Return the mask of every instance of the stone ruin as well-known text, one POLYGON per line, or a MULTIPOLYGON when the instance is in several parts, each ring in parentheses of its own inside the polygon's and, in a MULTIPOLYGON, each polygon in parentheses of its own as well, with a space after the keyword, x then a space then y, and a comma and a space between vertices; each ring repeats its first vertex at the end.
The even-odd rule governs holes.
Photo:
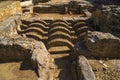
POLYGON ((22 1, 24 2, 16 1, 2 1, 0 4, 0 62, 0 80, 120 80, 120 43, 119 20, 120 22, 119 13, 119 3, 115 1, 111 0, 71 0, 32 0, 28 1, 22 1))

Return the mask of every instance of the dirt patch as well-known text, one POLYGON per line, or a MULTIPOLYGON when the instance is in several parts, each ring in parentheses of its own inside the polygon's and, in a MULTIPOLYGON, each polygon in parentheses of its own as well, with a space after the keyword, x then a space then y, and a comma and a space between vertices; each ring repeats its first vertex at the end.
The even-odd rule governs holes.
POLYGON ((25 61, 21 62, 23 61, 19 62, 14 62, 4 63, 0 63, 0 80, 36 80, 37 78, 36 74, 32 69, 31 64, 25 61))
POLYGON ((94 71, 96 76, 96 80, 119 80, 120 78, 120 60, 115 59, 113 60, 107 60, 109 61, 103 60, 98 60, 92 59, 94 60, 89 60, 90 64, 92 67, 93 71, 94 71))

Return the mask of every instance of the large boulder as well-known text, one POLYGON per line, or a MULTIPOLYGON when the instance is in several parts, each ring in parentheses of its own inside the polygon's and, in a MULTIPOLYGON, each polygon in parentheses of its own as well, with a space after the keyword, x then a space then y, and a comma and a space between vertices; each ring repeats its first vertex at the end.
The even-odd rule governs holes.
POLYGON ((76 63, 75 60, 72 65, 72 71, 74 80, 95 80, 95 75, 87 59, 83 56, 78 56, 77 61, 76 59, 76 63))
POLYGON ((86 45, 88 49, 91 53, 93 56, 97 57, 101 57, 116 58, 120 58, 120 38, 117 37, 109 33, 105 33, 93 31, 94 32, 89 32, 88 39, 86 43, 86 45))
POLYGON ((38 71, 38 75, 39 79, 37 80, 50 80, 50 77, 49 66, 50 54, 47 50, 43 42, 39 41, 40 42, 35 43, 33 52, 32 53, 32 58, 31 56, 32 62, 32 63, 35 69, 36 68, 38 71))
POLYGON ((0 61, 13 61, 24 60, 29 58, 30 60, 31 53, 29 52, 33 49, 32 48, 35 41, 31 39, 25 38, 22 37, 18 35, 13 35, 15 36, 0 36, 0 61), (30 43, 32 44, 29 44, 30 43))
POLYGON ((89 63, 85 57, 83 56, 79 56, 77 63, 78 64, 77 67, 77 71, 79 80, 95 80, 95 75, 89 63))

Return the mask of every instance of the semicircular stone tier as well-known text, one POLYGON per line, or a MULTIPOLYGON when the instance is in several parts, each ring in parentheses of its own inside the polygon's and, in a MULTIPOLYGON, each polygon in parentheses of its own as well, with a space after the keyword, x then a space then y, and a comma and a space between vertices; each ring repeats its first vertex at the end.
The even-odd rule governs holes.
POLYGON ((42 20, 22 20, 22 24, 20 26, 18 30, 18 34, 22 35, 29 38, 32 38, 39 41, 43 41, 45 44, 49 52, 54 54, 55 53, 69 53, 73 48, 75 43, 76 45, 77 41, 84 40, 85 40, 85 38, 87 34, 87 30, 88 28, 85 21, 77 20, 79 21, 73 21, 69 22, 64 20, 53 20, 49 22, 42 20))
POLYGON ((49 52, 53 53, 57 53, 58 51, 58 53, 62 52, 66 52, 66 51, 70 52, 70 51, 73 47, 74 46, 72 42, 71 32, 72 28, 73 27, 69 26, 69 24, 67 22, 59 20, 55 21, 50 24, 50 26, 48 34, 48 42, 47 47, 49 52), (59 49, 60 47, 61 49, 62 50, 59 49))
POLYGON ((44 42, 45 43, 47 43, 48 38, 47 34, 48 36, 48 31, 49 27, 47 25, 49 24, 44 21, 40 21, 36 20, 35 21, 31 21, 23 22, 23 23, 20 27, 20 31, 19 29, 18 34, 23 35, 25 35, 27 37, 32 38, 36 40, 40 40, 44 42), (26 23, 27 23, 27 24, 26 25, 26 23))
POLYGON ((75 23, 74 21, 73 28, 78 38, 77 40, 85 40, 87 36, 87 33, 88 27, 86 23, 87 22, 81 21, 76 21, 75 23))
POLYGON ((55 20, 53 21, 52 21, 50 25, 56 23, 56 22, 60 22, 64 23, 68 25, 70 25, 70 23, 65 20, 55 20))
POLYGON ((42 20, 21 20, 22 24, 27 25, 31 24, 32 23, 40 23, 46 26, 50 25, 46 22, 42 20))

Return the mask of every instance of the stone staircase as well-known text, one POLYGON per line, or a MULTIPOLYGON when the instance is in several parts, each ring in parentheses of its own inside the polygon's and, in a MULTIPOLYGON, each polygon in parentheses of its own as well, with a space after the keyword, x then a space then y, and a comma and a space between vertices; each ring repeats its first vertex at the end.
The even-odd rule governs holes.
POLYGON ((85 21, 85 20, 68 21, 64 20, 55 20, 51 21, 39 20, 32 20, 34 21, 27 20, 29 21, 25 20, 22 20, 22 23, 20 27, 20 31, 19 29, 18 32, 20 35, 25 35, 27 37, 32 38, 36 40, 40 40, 44 42, 45 43, 47 47, 49 52, 51 53, 68 52, 69 54, 71 49, 72 51, 72 47, 73 49, 75 42, 76 44, 78 40, 85 40, 87 33, 88 26, 87 25, 85 21))

